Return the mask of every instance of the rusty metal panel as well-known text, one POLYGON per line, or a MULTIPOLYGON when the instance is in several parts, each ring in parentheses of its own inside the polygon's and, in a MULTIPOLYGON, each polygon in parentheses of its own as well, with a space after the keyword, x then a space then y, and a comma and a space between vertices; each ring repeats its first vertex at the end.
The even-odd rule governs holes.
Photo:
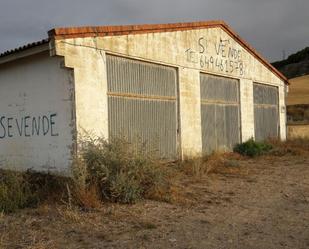
POLYGON ((255 140, 260 141, 270 138, 278 138, 279 134, 279 124, 278 101, 278 88, 276 87, 264 85, 262 84, 254 83, 253 89, 254 93, 254 108, 255 130, 255 140))
POLYGON ((210 153, 217 147, 216 134, 215 136, 216 128, 216 120, 215 116, 216 110, 216 106, 213 104, 202 104, 201 107, 201 113, 202 133, 202 144, 203 152, 206 153, 210 153))
POLYGON ((146 150, 156 154, 159 158, 173 159, 178 157, 177 138, 177 129, 178 125, 177 110, 177 92, 176 69, 159 65, 134 60, 110 55, 107 55, 108 100, 109 134, 110 138, 122 136, 126 138, 134 144, 142 144, 146 150))
POLYGON ((226 144, 227 148, 233 148, 235 145, 236 144, 240 142, 240 113, 239 106, 226 105, 225 107, 226 111, 225 110, 226 130, 226 144))
POLYGON ((254 104, 265 104, 278 106, 278 88, 273 86, 269 86, 256 83, 255 82, 253 86, 254 92, 254 104))
POLYGON ((238 103, 239 101, 239 89, 238 84, 239 86, 238 80, 229 78, 211 75, 205 74, 201 74, 201 99, 205 100, 209 100, 238 103))
POLYGON ((117 56, 107 55, 107 64, 108 91, 111 92, 134 94, 146 95, 151 96, 169 96, 176 97, 177 92, 176 89, 176 70, 173 68, 157 64, 134 60, 117 56))
POLYGON ((223 105, 216 105, 216 115, 215 119, 216 125, 216 130, 217 150, 225 150, 226 142, 226 133, 225 126, 227 121, 225 118, 225 106, 223 105))
POLYGON ((202 135, 202 142, 203 152, 208 154, 214 151, 219 150, 225 151, 233 148, 235 144, 240 142, 240 130, 239 85, 239 81, 234 79, 204 74, 201 74, 201 113, 202 135))
POLYGON ((157 154, 163 158, 174 158, 177 153, 176 142, 177 125, 176 122, 176 107, 174 101, 162 101, 154 100, 134 99, 110 96, 108 98, 109 112, 109 133, 111 138, 121 136, 126 138, 133 143, 137 142, 143 144, 147 150, 157 154))

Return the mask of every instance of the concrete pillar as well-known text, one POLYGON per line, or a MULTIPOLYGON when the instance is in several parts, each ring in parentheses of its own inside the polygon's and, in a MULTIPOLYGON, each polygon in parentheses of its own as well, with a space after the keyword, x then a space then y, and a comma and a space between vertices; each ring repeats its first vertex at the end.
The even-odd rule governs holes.
POLYGON ((241 141, 244 142, 251 138, 254 138, 255 133, 254 132, 254 113, 253 92, 253 83, 251 80, 245 79, 241 79, 240 82, 240 102, 241 130, 241 141))
POLYGON ((286 114, 285 97, 285 86, 283 85, 284 86, 279 86, 279 115, 280 133, 280 139, 284 141, 287 137, 287 135, 286 128, 287 130, 286 123, 286 118, 287 120, 286 114))
POLYGON ((179 100, 180 112, 179 110, 180 118, 180 134, 181 144, 182 158, 198 156, 202 154, 202 146, 201 123, 201 114, 200 91, 200 74, 199 70, 184 68, 180 67, 179 70, 179 100))
POLYGON ((85 46, 76 46, 73 44, 63 44, 59 43, 58 46, 63 49, 58 49, 60 54, 61 51, 65 57, 65 66, 74 69, 74 80, 76 120, 77 140, 85 136, 100 137, 108 138, 108 117, 107 94, 106 56, 104 51, 85 46))

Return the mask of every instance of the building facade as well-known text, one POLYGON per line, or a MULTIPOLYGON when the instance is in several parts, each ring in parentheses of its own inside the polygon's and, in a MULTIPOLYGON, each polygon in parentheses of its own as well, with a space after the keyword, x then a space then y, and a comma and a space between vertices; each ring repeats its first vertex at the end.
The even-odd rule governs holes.
POLYGON ((58 28, 50 31, 48 40, 2 54, 0 58, 0 93, 1 97, 0 130, 0 166, 11 165, 24 169, 47 170, 64 172, 68 170, 77 149, 77 141, 85 135, 98 136, 108 139, 119 136, 124 136, 133 142, 137 138, 151 148, 156 148, 162 158, 172 159, 196 156, 218 150, 231 150, 235 144, 253 138, 261 140, 271 137, 286 138, 286 121, 285 98, 287 79, 274 68, 222 21, 151 25, 69 28, 58 28))

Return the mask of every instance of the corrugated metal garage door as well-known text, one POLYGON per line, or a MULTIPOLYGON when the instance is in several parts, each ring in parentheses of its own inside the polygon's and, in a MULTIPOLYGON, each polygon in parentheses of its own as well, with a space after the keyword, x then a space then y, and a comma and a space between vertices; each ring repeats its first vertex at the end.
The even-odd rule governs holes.
POLYGON ((279 133, 279 125, 278 102, 278 88, 276 87, 264 85, 262 84, 254 83, 253 89, 254 95, 254 107, 255 129, 255 139, 258 141, 264 140, 268 138, 277 138, 279 133))
POLYGON ((200 77, 201 99, 201 112, 202 134, 202 139, 203 153, 210 153, 217 150, 231 150, 234 146, 236 144, 240 142, 240 127, 239 94, 239 80, 205 74, 201 74, 200 77))
POLYGON ((123 136, 133 143, 138 142, 144 144, 146 149, 150 151, 155 151, 160 157, 169 159, 178 157, 177 140, 177 78, 177 72, 175 68, 114 56, 107 54, 107 72, 108 88, 109 132, 110 138, 119 136, 123 136))

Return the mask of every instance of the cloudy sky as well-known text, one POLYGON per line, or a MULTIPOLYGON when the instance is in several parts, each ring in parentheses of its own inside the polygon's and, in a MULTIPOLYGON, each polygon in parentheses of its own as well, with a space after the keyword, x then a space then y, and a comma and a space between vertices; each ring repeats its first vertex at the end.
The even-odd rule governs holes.
POLYGON ((288 55, 309 45, 309 0, 303 0, 150 0, 50 0, 0 0, 0 52, 47 37, 46 32, 53 27, 99 25, 153 23, 179 22, 213 20, 224 20, 243 38, 247 41, 269 60, 274 61, 283 58, 283 51, 288 55))

